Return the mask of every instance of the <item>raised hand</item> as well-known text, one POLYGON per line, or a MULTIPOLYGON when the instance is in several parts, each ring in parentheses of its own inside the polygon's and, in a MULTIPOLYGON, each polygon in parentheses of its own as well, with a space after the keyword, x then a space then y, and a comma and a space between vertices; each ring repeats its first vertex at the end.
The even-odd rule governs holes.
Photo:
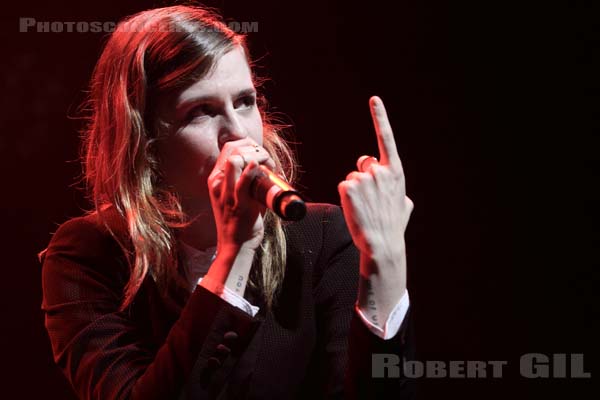
POLYGON ((252 171, 260 164, 265 164, 270 168, 274 168, 275 163, 265 149, 248 137, 240 140, 227 142, 223 148, 208 179, 209 191, 217 228, 218 248, 227 247, 246 247, 254 249, 259 246, 263 236, 263 228, 262 213, 265 207, 251 198, 249 188, 252 178, 252 171))
POLYGON ((397 151, 393 133, 383 103, 379 97, 371 97, 370 106, 378 143, 380 158, 378 163, 374 157, 361 157, 357 163, 358 170, 349 173, 345 180, 339 184, 338 188, 345 217, 356 246, 363 254, 376 259, 394 258, 403 247, 404 233, 414 204, 406 195, 404 174, 402 164, 397 151))
POLYGON ((404 234, 414 205, 406 195, 405 179, 402 164, 397 151, 393 133, 382 100, 374 95, 369 102, 379 148, 380 162, 375 157, 361 156, 357 163, 358 170, 350 172, 344 181, 337 185, 345 218, 354 242, 361 253, 361 289, 359 293, 359 302, 372 309, 376 321, 378 316, 380 321, 384 318, 406 289, 406 260, 404 234))
POLYGON ((264 206, 251 198, 249 189, 254 170, 259 164, 263 164, 272 169, 276 166, 273 160, 264 148, 248 137, 240 140, 226 142, 208 179, 209 192, 217 231, 217 258, 200 284, 215 293, 220 293, 225 285, 242 297, 248 281, 249 273, 255 253, 263 238, 264 232, 263 214, 265 210, 264 206))

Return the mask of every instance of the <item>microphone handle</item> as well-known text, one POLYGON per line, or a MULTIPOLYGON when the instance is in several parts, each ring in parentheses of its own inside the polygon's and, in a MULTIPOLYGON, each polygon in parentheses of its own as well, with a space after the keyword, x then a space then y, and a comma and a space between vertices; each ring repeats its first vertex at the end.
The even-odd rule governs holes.
POLYGON ((306 215, 306 205, 300 194, 283 179, 261 164, 259 170, 252 182, 250 188, 252 197, 265 205, 283 219, 293 221, 301 220, 306 215))

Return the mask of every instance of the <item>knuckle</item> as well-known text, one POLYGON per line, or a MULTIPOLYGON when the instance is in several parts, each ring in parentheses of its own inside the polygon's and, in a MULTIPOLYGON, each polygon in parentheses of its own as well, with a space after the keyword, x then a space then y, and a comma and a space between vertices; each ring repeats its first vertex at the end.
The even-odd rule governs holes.
POLYGON ((345 184, 345 188, 348 195, 355 195, 358 188, 358 184, 357 182, 353 180, 351 180, 344 182, 345 184))
POLYGON ((243 159, 241 155, 239 154, 231 154, 226 160, 226 164, 231 167, 235 167, 238 166, 243 165, 243 159))
POLYGON ((375 164, 371 165, 370 170, 371 174, 377 178, 386 178, 390 176, 388 168, 385 167, 378 164, 375 164))
POLYGON ((405 196, 405 203, 407 208, 411 213, 414 208, 414 202, 407 196, 405 196))
POLYGON ((362 183, 368 183, 373 182, 373 175, 369 173, 361 173, 357 174, 357 180, 362 183))
POLYGON ((235 147, 232 141, 226 141, 222 147, 222 151, 231 151, 231 148, 234 147, 235 147))

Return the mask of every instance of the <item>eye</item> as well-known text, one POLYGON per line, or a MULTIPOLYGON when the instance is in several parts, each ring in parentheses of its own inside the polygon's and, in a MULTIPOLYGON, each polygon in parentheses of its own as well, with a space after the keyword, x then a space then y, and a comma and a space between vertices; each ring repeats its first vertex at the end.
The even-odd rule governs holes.
POLYGON ((212 117, 216 115, 216 111, 208 104, 202 104, 195 106, 188 112, 186 116, 186 120, 190 121, 196 119, 204 117, 212 117))
POLYGON ((240 97, 235 103, 235 108, 244 110, 245 109, 249 109, 253 108, 256 104, 256 96, 254 95, 247 95, 240 97))

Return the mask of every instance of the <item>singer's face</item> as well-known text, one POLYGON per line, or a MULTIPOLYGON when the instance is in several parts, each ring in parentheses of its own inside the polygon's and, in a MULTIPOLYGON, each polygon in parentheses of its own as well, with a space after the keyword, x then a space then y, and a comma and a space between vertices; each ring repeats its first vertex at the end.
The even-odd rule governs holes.
POLYGON ((229 141, 233 141, 249 137, 262 146, 263 126, 261 116, 256 104, 256 95, 249 66, 242 48, 238 47, 222 56, 211 73, 180 92, 165 104, 159 104, 159 113, 161 120, 168 121, 171 127, 168 137, 158 145, 162 172, 167 184, 178 193, 185 208, 202 210, 210 205, 207 184, 207 179, 224 144, 229 141))

